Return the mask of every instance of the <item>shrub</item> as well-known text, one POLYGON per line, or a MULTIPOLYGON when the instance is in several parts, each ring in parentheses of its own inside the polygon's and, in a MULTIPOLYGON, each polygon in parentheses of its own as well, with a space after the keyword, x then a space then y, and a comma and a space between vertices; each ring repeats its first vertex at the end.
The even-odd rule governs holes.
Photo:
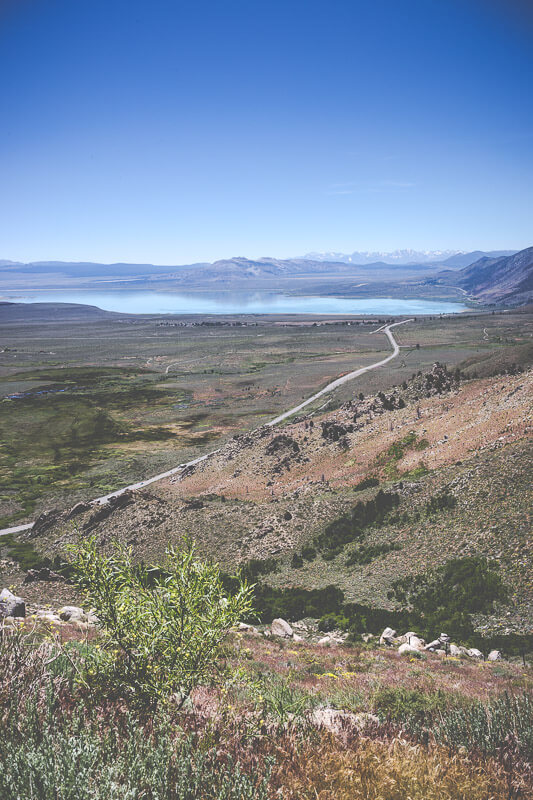
POLYGON ((505 694, 487 704, 477 701, 464 708, 453 709, 446 714, 433 721, 431 729, 437 741, 456 747, 462 746, 471 749, 477 749, 489 754, 496 754, 505 741, 513 747, 523 757, 529 760, 533 759, 533 695, 525 693, 517 696, 505 694))
POLYGON ((39 800, 266 800, 269 777, 268 771, 260 778, 247 776, 238 764, 229 759, 225 762, 217 760, 215 747, 205 752, 192 738, 173 730, 164 719, 155 719, 151 732, 130 717, 121 725, 110 719, 99 721, 85 717, 41 716, 29 709, 13 728, 2 730, 2 747, 0 751, 0 795, 3 800, 20 800, 24 798, 39 800))
POLYGON ((154 704, 175 694, 180 708, 195 686, 213 677, 219 645, 230 628, 251 610, 251 587, 239 580, 234 596, 227 595, 223 588, 218 567, 196 560, 193 546, 189 545, 180 550, 168 549, 163 567, 151 569, 133 564, 130 551, 116 548, 110 557, 99 553, 93 538, 75 548, 72 566, 75 580, 84 592, 87 602, 96 609, 102 630, 101 650, 91 651, 87 658, 87 680, 143 704, 154 704))

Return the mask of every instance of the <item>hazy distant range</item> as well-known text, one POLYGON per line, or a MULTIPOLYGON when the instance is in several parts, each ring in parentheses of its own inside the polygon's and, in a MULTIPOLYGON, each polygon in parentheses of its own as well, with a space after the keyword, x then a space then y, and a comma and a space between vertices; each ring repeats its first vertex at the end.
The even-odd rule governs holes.
MULTIPOLYGON (((424 278, 433 276, 443 270, 457 270, 468 266, 482 258, 493 258, 510 255, 516 251, 481 252, 439 251, 425 252, 403 250, 390 253, 313 253, 300 258, 286 259, 265 258, 253 259, 238 257, 207 263, 162 266, 145 264, 44 261, 28 263, 0 261, 0 293, 21 290, 94 289, 136 289, 197 291, 282 291, 297 294, 340 294, 348 296, 383 296, 384 290, 389 295, 419 296, 423 294, 424 278)), ((449 299, 461 293, 451 288, 438 290, 449 299)))

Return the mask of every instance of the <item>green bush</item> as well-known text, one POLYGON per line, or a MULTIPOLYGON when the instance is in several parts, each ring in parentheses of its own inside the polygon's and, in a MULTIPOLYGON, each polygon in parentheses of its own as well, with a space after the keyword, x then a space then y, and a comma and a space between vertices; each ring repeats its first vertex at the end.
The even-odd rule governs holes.
POLYGON ((531 760, 533 756, 533 696, 527 693, 515 696, 506 693, 486 704, 476 701, 463 708, 450 709, 445 715, 440 715, 431 722, 431 730, 437 741, 450 746, 479 750, 489 754, 496 754, 504 742, 512 746, 526 759, 531 760))
POLYGON ((345 566, 362 565, 368 564, 376 559, 392 551, 396 551, 401 550, 401 546, 397 543, 386 543, 379 545, 362 545, 352 551, 348 556, 345 562, 345 566))
POLYGON ((416 689, 401 688, 381 688, 373 695, 373 708, 382 719, 404 724, 410 722, 432 719, 435 713, 447 709, 452 702, 451 698, 440 690, 429 693, 416 689))
POLYGON ((96 609, 102 630, 101 648, 90 650, 87 659, 86 679, 90 683, 144 705, 153 705, 174 695, 180 708, 195 686, 212 678, 215 670, 218 646, 235 623, 250 613, 252 588, 238 580, 233 597, 224 591, 218 567, 196 560, 193 546, 189 545, 180 550, 168 549, 163 567, 151 569, 132 563, 131 552, 117 547, 109 557, 100 553, 93 538, 75 548, 72 566, 74 579, 84 592, 88 604, 96 609))

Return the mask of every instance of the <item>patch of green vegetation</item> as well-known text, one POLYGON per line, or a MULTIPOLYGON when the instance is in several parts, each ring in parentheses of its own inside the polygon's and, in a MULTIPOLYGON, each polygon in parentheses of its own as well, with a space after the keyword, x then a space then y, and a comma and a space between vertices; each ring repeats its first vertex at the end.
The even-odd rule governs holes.
POLYGON ((431 516, 445 510, 452 510, 457 504, 457 498, 453 495, 447 489, 437 495, 432 496, 425 506, 425 512, 427 516, 431 516))
MULTIPOLYGON (((412 431, 401 439, 395 442, 383 453, 377 458, 376 462, 378 466, 382 467, 387 477, 392 478, 400 477, 397 465, 405 456, 410 451, 424 451, 429 445, 428 439, 420 439, 415 431, 412 431)), ((405 472, 402 477, 408 475, 405 472)))
POLYGON ((457 705, 457 698, 440 690, 427 692, 417 688, 411 689, 403 687, 384 687, 377 690, 374 694, 372 700, 373 709, 383 720, 404 724, 408 720, 411 725, 431 720, 433 716, 457 705))
POLYGON ((366 528, 383 522, 388 514, 400 504, 400 496, 396 493, 387 493, 380 490, 375 497, 365 502, 359 501, 352 509, 350 513, 339 518, 328 524, 323 533, 316 535, 312 543, 323 553, 324 557, 331 559, 340 552, 346 544, 361 539, 366 528))
POLYGON ((348 556, 344 564, 349 567, 355 565, 363 565, 368 564, 377 559, 390 552, 401 550, 401 546, 397 543, 384 543, 384 544, 361 546, 353 550, 348 556))
POLYGON ((379 486, 379 479, 374 477, 369 477, 362 480, 356 484, 353 488, 354 492, 362 491, 368 488, 373 488, 379 486))

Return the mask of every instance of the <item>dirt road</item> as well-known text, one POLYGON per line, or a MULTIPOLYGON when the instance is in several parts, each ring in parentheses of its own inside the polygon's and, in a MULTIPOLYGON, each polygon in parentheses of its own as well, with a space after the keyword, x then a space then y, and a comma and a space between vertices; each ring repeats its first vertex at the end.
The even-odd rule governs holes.
MULTIPOLYGON (((377 368, 386 364, 398 356, 400 348, 391 332, 391 328, 413 321, 413 318, 382 326, 372 333, 384 332, 393 347, 393 352, 386 358, 365 367, 360 368, 345 375, 330 383, 321 390, 303 402, 280 415, 265 425, 272 427, 289 418, 324 395, 334 390, 338 387, 369 371, 377 368)), ((195 465, 209 458, 221 449, 217 449, 165 472, 115 491, 90 501, 94 505, 105 503, 111 498, 119 496, 128 490, 137 490, 178 473, 186 467, 195 465)), ((22 532, 32 528, 33 522, 22 525, 0 530, 0 535, 5 535, 22 532)))

